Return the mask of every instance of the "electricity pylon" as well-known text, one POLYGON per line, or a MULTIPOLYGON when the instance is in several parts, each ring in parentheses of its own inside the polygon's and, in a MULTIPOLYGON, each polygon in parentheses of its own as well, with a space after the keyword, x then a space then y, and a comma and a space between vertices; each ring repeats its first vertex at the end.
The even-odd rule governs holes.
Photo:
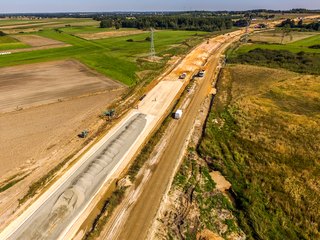
POLYGON ((154 28, 150 28, 151 36, 151 41, 150 52, 150 56, 149 54, 150 59, 154 60, 155 58, 156 53, 155 55, 154 37, 154 28))

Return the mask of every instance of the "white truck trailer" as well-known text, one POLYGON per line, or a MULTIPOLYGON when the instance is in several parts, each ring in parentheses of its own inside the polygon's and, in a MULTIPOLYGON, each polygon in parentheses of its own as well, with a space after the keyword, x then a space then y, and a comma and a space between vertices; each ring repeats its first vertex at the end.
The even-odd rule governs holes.
POLYGON ((174 113, 174 118, 176 119, 180 119, 182 116, 182 111, 183 110, 179 109, 174 113))

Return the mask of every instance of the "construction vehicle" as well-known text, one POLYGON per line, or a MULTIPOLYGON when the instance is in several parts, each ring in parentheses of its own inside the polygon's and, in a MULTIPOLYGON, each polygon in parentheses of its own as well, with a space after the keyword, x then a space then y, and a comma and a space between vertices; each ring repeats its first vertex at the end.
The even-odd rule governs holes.
POLYGON ((186 73, 182 73, 179 77, 179 79, 184 79, 188 76, 187 75, 186 73))
POLYGON ((88 135, 89 131, 87 130, 82 131, 79 135, 78 133, 78 137, 82 138, 86 138, 88 135))
POLYGON ((182 116, 182 111, 183 110, 179 109, 177 111, 173 113, 173 117, 176 119, 180 119, 182 116))
POLYGON ((204 77, 205 71, 206 70, 201 70, 200 72, 199 70, 198 77, 204 77))
POLYGON ((143 94, 145 95, 141 96, 139 100, 142 101, 146 96, 146 94, 143 94))
POLYGON ((103 113, 103 115, 109 117, 113 117, 115 114, 115 110, 113 109, 109 110, 108 110, 103 113))

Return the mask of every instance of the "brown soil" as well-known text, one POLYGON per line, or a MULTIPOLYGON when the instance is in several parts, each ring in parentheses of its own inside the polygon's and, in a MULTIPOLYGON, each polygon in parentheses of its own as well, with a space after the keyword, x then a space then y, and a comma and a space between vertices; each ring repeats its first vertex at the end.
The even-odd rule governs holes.
POLYGON ((120 31, 113 31, 94 33, 86 33, 78 34, 76 35, 87 40, 103 39, 104 38, 118 37, 132 35, 144 33, 144 31, 140 30, 136 30, 124 31, 118 30, 120 31))
POLYGON ((0 187, 13 176, 20 174, 17 178, 28 175, 24 180, 19 182, 7 190, 0 193, 0 230, 18 206, 18 199, 25 195, 31 183, 37 180, 71 154, 83 148, 84 141, 76 136, 84 129, 89 129, 89 137, 95 134, 105 121, 99 118, 99 114, 106 109, 110 104, 118 99, 125 89, 122 85, 91 71, 81 64, 74 61, 61 61, 37 64, 6 68, 2 68, 0 74, 0 94, 2 111, 4 105, 10 106, 10 100, 23 106, 28 105, 28 109, 4 113, 0 113, 0 187), (43 104, 54 100, 54 103, 43 104), (35 107, 30 105, 39 105, 35 107), (57 101, 58 98, 63 100, 57 101))
POLYGON ((63 42, 47 38, 36 35, 13 35, 12 37, 24 43, 33 47, 37 47, 51 45, 55 45, 66 44, 63 42))
POLYGON ((13 210, 18 206, 18 199, 22 198, 26 193, 31 183, 37 180, 68 156, 83 147, 84 140, 77 137, 78 133, 85 129, 89 129, 89 137, 95 133, 105 120, 99 119, 99 114, 109 106, 111 102, 115 101, 123 90, 120 90, 71 100, 32 108, 16 112, 13 112, 0 115, 0 149, 1 155, 0 182, 22 172, 30 175, 22 181, 0 194, 0 229, 12 214, 13 210))
POLYGON ((63 99, 72 98, 99 92, 103 92, 118 89, 122 87, 122 85, 92 71, 78 62, 70 60, 58 61, 42 63, 32 64, 1 68, 0 77, 0 112, 6 112, 37 105, 60 101, 63 99))

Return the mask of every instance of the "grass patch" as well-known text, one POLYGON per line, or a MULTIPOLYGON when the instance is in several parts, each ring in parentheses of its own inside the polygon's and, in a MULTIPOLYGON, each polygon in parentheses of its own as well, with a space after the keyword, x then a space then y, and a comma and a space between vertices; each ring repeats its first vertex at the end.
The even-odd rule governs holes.
POLYGON ((7 181, 4 185, 0 187, 0 193, 5 191, 7 190, 19 182, 26 178, 29 174, 26 175, 19 178, 18 177, 17 175, 11 178, 11 180, 7 181))
POLYGON ((14 38, 11 37, 7 35, 5 36, 0 36, 0 51, 3 50, 15 49, 24 48, 28 47, 29 46, 25 44, 21 42, 20 42, 14 38))
POLYGON ((111 196, 105 203, 101 211, 97 217, 96 218, 90 231, 86 233, 86 234, 83 238, 84 240, 88 240, 95 239, 99 236, 104 227, 114 210, 121 202, 124 196, 126 188, 118 188, 113 192, 111 196))
POLYGON ((320 196, 320 190, 318 182, 320 176, 319 147, 320 125, 319 116, 320 82, 319 76, 301 75, 287 71, 243 65, 236 65, 225 68, 223 72, 223 79, 218 84, 218 93, 208 119, 204 135, 198 150, 202 157, 206 159, 212 168, 217 169, 231 182, 233 194, 236 202, 236 207, 234 211, 238 218, 241 228, 246 232, 248 239, 320 239, 319 225, 320 204, 318 200, 320 196))

